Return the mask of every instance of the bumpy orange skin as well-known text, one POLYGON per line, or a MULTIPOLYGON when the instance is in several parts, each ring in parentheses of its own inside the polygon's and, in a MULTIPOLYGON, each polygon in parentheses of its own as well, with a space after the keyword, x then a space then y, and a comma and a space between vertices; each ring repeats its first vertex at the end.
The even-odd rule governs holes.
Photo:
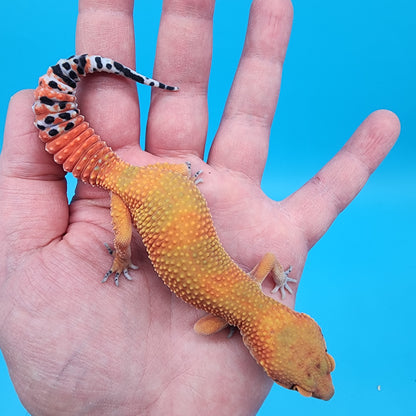
POLYGON ((284 387, 299 390, 302 394, 328 400, 334 393, 330 374, 334 367, 334 360, 326 352, 326 346, 319 326, 307 315, 298 313, 263 294, 259 284, 233 262, 220 243, 205 199, 193 181, 189 179, 186 166, 162 164, 138 168, 112 159, 112 163, 100 167, 95 183, 111 190, 123 200, 131 214, 132 220, 142 238, 155 270, 165 283, 175 294, 186 302, 209 313, 222 318, 231 325, 238 327, 242 333, 244 342, 256 360, 273 380, 284 387))
POLYGON ((110 190, 113 194, 112 207, 116 254, 112 271, 121 270, 131 267, 130 254, 131 220, 141 236, 155 270, 165 283, 178 297, 196 307, 221 318, 231 325, 238 327, 251 354, 273 380, 284 387, 297 390, 304 395, 328 400, 334 393, 330 374, 334 367, 334 361, 326 352, 325 342, 318 325, 307 315, 298 313, 263 294, 259 283, 237 266, 223 248, 219 240, 205 199, 189 175, 188 168, 185 164, 161 164, 142 167, 134 167, 120 160, 84 121, 72 131, 46 142, 46 148, 64 168, 88 183, 110 190))

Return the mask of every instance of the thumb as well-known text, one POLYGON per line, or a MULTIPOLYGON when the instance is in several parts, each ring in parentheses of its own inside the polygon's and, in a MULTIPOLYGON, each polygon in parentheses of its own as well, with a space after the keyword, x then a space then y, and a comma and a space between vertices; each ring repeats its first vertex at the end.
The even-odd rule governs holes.
POLYGON ((10 100, 4 134, 4 141, 0 161, 0 234, 3 238, 8 239, 6 246, 21 252, 45 245, 65 232, 68 222, 68 204, 67 200, 65 174, 60 167, 55 164, 51 156, 46 153, 33 124, 34 116, 31 107, 34 101, 32 90, 24 90, 14 95, 10 100))

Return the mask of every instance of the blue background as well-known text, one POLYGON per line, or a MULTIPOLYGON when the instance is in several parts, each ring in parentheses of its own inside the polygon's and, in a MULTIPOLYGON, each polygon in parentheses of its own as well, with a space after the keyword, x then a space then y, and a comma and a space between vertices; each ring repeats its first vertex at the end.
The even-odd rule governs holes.
MULTIPOLYGON (((337 393, 329 403, 306 398, 275 385, 258 414, 358 415, 416 414, 415 295, 415 216, 416 212, 415 159, 416 40, 414 19, 416 7, 412 0, 351 0, 347 2, 324 0, 317 2, 293 0, 295 12, 294 25, 284 70, 281 94, 272 134, 270 153, 263 182, 264 192, 276 199, 283 198, 307 181, 343 144, 367 115, 378 108, 387 108, 396 112, 402 121, 402 132, 398 143, 354 202, 344 211, 324 237, 312 250, 305 268, 296 308, 312 315, 323 328, 329 349, 338 364, 333 377, 337 393)), ((9 97, 19 89, 33 88, 48 66, 73 53, 77 3, 17 0, 3 4, 0 31, 3 63, 0 68, 2 83, 0 94, 0 127, 3 131, 9 97)), ((246 0, 218 2, 215 15, 214 54, 209 94, 210 118, 209 138, 214 136, 242 47, 250 2, 246 0)), ((142 73, 151 74, 161 1, 147 3, 146 15, 135 12, 138 58, 138 67, 142 73), (147 39, 143 46, 138 40, 142 38, 147 39)), ((27 415, 14 391, 4 362, 0 359, 0 415, 27 415)), ((149 91, 143 87, 140 93, 144 118, 149 99, 149 91)))

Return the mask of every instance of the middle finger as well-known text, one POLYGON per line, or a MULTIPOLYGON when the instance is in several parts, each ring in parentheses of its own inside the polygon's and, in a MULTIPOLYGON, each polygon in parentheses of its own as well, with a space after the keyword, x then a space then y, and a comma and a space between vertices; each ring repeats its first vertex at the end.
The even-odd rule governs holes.
POLYGON ((207 91, 211 63, 212 49, 212 23, 215 0, 164 0, 158 40, 154 74, 155 78, 170 84, 179 86, 180 90, 176 93, 169 93, 153 90, 147 130, 146 149, 152 153, 161 156, 178 156, 186 154, 192 154, 203 157, 208 124, 207 91))

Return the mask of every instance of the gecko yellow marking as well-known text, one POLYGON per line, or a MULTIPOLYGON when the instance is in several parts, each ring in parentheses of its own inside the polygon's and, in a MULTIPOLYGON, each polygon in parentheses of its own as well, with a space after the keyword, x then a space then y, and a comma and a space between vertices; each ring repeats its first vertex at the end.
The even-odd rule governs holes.
POLYGON ((46 150, 53 154, 56 162, 85 182, 105 188, 111 192, 111 211, 115 236, 115 252, 113 264, 103 281, 114 273, 116 283, 121 272, 129 279, 128 269, 132 268, 130 246, 133 224, 139 232, 155 270, 169 288, 181 299, 209 314, 194 325, 198 333, 210 334, 230 325, 239 328, 244 342, 252 355, 274 381, 284 387, 297 390, 302 394, 328 400, 334 392, 330 374, 335 368, 334 360, 326 351, 325 342, 320 329, 313 319, 302 313, 298 313, 262 293, 261 282, 271 272, 277 284, 276 289, 290 291, 288 274, 271 253, 267 254, 253 270, 251 274, 245 273, 229 256, 220 243, 205 199, 196 184, 201 179, 191 178, 189 164, 160 164, 142 167, 132 166, 121 160, 99 137, 79 113, 74 95, 79 76, 96 71, 104 71, 124 76, 145 84, 169 90, 177 89, 143 76, 110 59, 97 56, 80 55, 60 61, 41 78, 35 96, 34 110, 41 140, 46 143, 46 150))

